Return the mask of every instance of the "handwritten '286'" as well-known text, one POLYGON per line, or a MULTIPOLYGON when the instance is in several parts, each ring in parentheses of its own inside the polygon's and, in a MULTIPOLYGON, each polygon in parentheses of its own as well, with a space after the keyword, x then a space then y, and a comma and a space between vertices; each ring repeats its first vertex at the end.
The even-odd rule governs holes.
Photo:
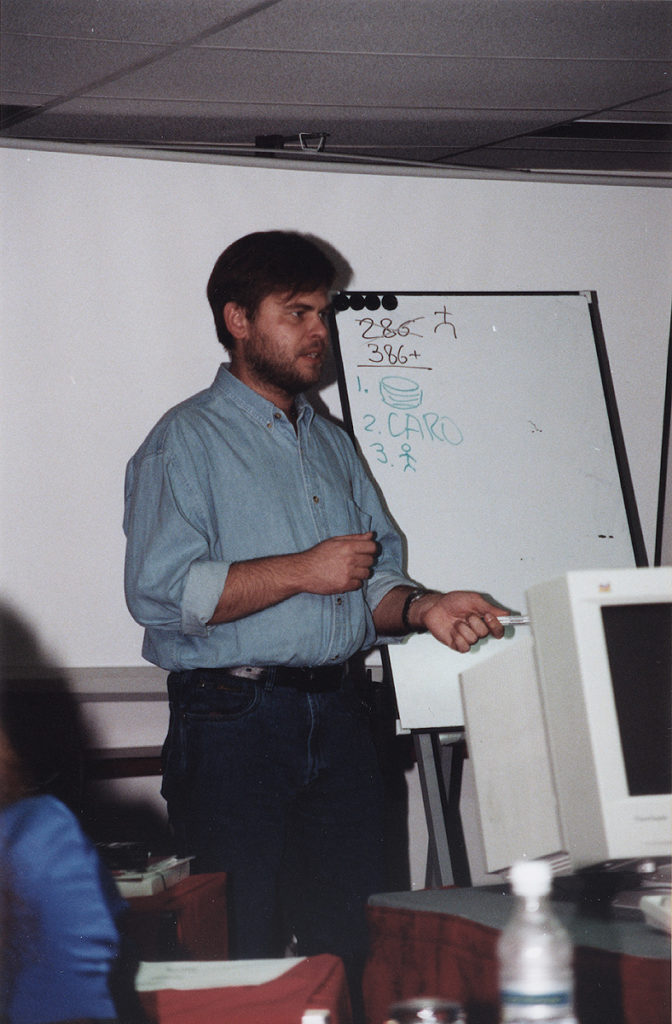
MULTIPOLYGON (((421 330, 413 330, 410 325, 418 325, 420 321, 427 318, 422 315, 405 320, 396 326, 391 317, 382 317, 378 323, 371 317, 364 317, 356 321, 362 328, 361 337, 368 341, 412 336, 421 338, 425 336, 421 330)), ((457 340, 457 331, 454 321, 447 319, 453 315, 444 305, 442 309, 433 311, 433 316, 438 318, 433 328, 433 334, 437 334, 443 328, 448 328, 454 340, 457 340)))
POLYGON ((395 327, 391 318, 383 317, 378 324, 372 317, 365 317, 357 320, 358 325, 363 326, 361 337, 367 341, 413 336, 423 338, 422 334, 412 330, 409 325, 413 324, 420 320, 424 319, 423 315, 415 318, 408 319, 395 327), (381 333, 374 333, 375 329, 381 333))

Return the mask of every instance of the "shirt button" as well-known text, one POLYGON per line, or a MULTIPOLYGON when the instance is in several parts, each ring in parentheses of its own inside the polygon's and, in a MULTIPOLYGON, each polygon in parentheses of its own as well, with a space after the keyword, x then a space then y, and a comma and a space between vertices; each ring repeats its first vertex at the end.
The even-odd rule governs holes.
POLYGON ((274 414, 274 415, 275 420, 279 420, 278 421, 282 419, 282 415, 280 412, 276 411, 274 414))
POLYGON ((318 504, 320 500, 319 497, 320 496, 314 495, 313 498, 313 502, 316 504, 318 504))
POLYGON ((339 596, 336 601, 336 604, 340 606, 341 604, 342 606, 343 601, 342 597, 339 596))

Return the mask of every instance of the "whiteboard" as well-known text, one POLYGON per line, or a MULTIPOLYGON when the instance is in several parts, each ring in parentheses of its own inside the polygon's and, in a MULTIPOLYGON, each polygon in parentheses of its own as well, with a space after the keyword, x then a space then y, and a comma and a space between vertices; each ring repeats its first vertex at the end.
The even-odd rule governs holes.
MULTIPOLYGON (((408 574, 425 586, 441 590, 474 589, 487 594, 504 607, 524 613, 527 586, 573 569, 629 566, 640 560, 638 529, 601 340, 596 296, 592 293, 480 294, 362 292, 339 295, 335 317, 343 406, 362 455, 407 543, 408 574)), ((444 728, 463 725, 458 673, 516 639, 512 627, 503 641, 483 640, 467 656, 449 650, 425 634, 388 647, 401 725, 411 729, 444 728)))

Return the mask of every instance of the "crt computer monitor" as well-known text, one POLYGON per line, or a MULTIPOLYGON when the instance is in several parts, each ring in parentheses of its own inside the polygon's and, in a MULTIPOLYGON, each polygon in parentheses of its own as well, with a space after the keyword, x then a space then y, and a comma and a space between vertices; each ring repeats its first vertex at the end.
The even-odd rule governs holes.
POLYGON ((672 567, 574 571, 527 590, 532 636, 520 635, 508 649, 462 673, 461 683, 469 754, 473 764, 476 794, 488 871, 501 871, 519 857, 555 856, 562 870, 576 870, 606 861, 670 857, 672 796, 672 567))

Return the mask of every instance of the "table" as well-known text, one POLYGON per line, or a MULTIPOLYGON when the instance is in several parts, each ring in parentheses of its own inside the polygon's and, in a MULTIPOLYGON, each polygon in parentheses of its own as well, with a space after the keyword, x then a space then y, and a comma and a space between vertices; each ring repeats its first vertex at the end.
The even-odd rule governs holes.
MULTIPOLYGON (((454 888, 383 894, 371 897, 367 910, 371 950, 364 976, 364 999, 368 1024, 383 1024, 389 1005, 400 999, 429 994, 462 1002, 470 1024, 497 1024, 498 998, 496 945, 499 932, 509 918, 514 902, 505 887, 478 888, 454 888)), ((569 902, 553 904, 575 944, 576 1009, 580 1024, 670 1024, 670 937, 648 927, 642 920, 611 920, 569 902)))
POLYGON ((177 963, 141 965, 135 984, 144 1010, 152 1024, 300 1024, 306 1011, 311 1009, 328 1011, 331 1024, 352 1024, 347 982, 342 961, 333 955, 325 954, 308 958, 288 958, 272 961, 232 961, 216 964, 177 963), (148 968, 166 968, 163 972, 148 982, 148 968), (206 984, 210 987, 191 987, 206 984))
POLYGON ((148 896, 128 898, 129 911, 125 926, 138 951, 139 959, 144 961, 185 960, 207 961, 212 960, 226 960, 228 956, 228 937, 226 895, 226 873, 191 875, 163 892, 148 896))

